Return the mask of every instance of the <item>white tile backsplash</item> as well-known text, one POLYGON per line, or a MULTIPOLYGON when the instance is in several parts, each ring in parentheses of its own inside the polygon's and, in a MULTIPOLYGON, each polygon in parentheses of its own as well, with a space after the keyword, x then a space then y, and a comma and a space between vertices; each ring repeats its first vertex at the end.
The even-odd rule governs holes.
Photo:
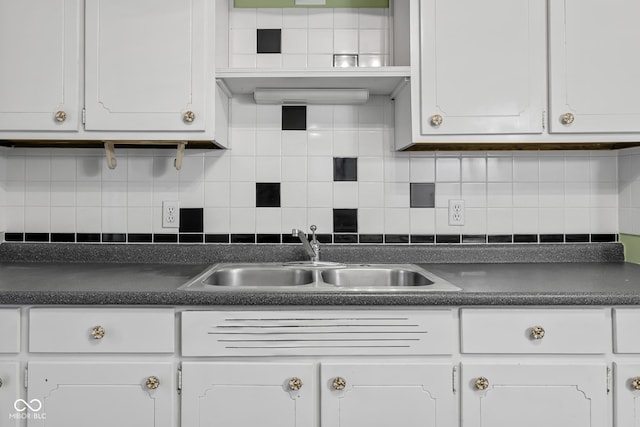
MULTIPOLYGON (((618 212, 619 222, 619 232, 622 233, 640 235, 640 149, 635 148, 618 151, 618 188, 619 208, 618 212)), ((592 176, 594 175, 593 168, 598 170, 597 176, 610 175, 604 171, 604 167, 600 168, 597 166, 592 166, 592 176)), ((598 216, 596 221, 605 220, 602 217, 602 212, 598 212, 598 216)))

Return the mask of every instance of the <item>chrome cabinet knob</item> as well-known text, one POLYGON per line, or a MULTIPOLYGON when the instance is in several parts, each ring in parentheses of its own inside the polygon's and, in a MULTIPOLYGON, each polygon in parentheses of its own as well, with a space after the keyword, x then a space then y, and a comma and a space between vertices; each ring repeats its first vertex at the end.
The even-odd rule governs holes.
POLYGON ((570 113, 566 113, 561 116, 561 123, 564 125, 569 125, 573 123, 575 119, 575 118, 574 114, 570 113))
POLYGON ((437 114, 432 116, 431 115, 430 123, 432 127, 439 127, 443 122, 443 118, 441 115, 437 114))
POLYGON ((91 331, 91 335, 94 339, 98 340, 103 338, 105 334, 105 329, 101 326, 94 326, 91 331))
POLYGON ((67 115, 65 111, 60 111, 57 111, 54 116, 56 122, 61 123, 65 121, 67 117, 67 115))
POLYGON ((303 383, 301 379, 296 377, 292 377, 294 378, 289 379, 288 384, 289 389, 293 391, 296 391, 301 389, 303 385, 303 383))
POLYGON ((332 384, 332 388, 336 390, 344 390, 346 386, 346 381, 344 378, 340 377, 336 377, 335 379, 334 377, 332 384))
POLYGON ((151 376, 146 379, 145 384, 148 390, 154 390, 158 388, 160 384, 160 380, 156 377, 155 376, 151 376))
POLYGON ((640 377, 633 377, 631 380, 631 388, 634 390, 640 390, 640 377))
POLYGON ((195 119, 195 113, 191 111, 188 111, 184 113, 183 120, 187 123, 192 123, 195 119))
POLYGON ((535 326, 531 328, 530 333, 531 338, 535 340, 539 340, 543 338, 545 335, 545 331, 543 327, 539 326, 535 326))
POLYGON ((474 385, 477 390, 486 390, 489 386, 489 381, 487 378, 483 377, 478 377, 475 381, 474 385))

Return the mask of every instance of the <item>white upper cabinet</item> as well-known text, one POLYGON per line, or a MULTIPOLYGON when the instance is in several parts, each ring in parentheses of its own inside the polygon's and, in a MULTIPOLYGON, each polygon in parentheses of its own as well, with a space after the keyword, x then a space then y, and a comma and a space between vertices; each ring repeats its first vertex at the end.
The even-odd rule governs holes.
POLYGON ((0 130, 14 131, 28 129, 36 131, 78 131, 81 115, 81 108, 79 104, 80 46, 80 0, 24 0, 18 1, 0 0, 0 56, 2 63, 0 67, 0 130))
POLYGON ((210 112, 211 105, 206 105, 207 80, 213 81, 213 72, 206 74, 205 58, 213 40, 207 43, 207 5, 205 0, 119 0, 102 1, 97 0, 86 0, 86 11, 86 129, 104 131, 112 130, 129 131, 205 131, 205 119, 210 112))
POLYGON ((506 134, 539 133, 543 132, 545 43, 545 11, 543 2, 535 0, 488 0, 480 2, 473 0, 412 0, 412 85, 412 110, 421 135, 472 134, 506 134))
POLYGON ((640 62, 636 56, 640 46, 640 3, 626 0, 560 0, 549 2, 550 12, 550 106, 549 123, 551 132, 586 133, 609 132, 640 132, 640 62))

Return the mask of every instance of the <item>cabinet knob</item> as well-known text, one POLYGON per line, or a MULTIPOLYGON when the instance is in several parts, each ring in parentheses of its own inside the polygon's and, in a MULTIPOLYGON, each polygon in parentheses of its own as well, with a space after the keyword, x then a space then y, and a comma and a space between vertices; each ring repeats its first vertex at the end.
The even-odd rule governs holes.
POLYGON ((154 390, 158 388, 160 384, 160 380, 156 377, 155 376, 151 376, 146 379, 145 384, 148 390, 154 390))
POLYGON ((194 121, 195 119, 195 113, 191 111, 188 111, 184 113, 183 119, 186 123, 190 123, 194 121))
POLYGON ((483 377, 478 377, 475 382, 474 385, 477 390, 486 390, 489 386, 489 381, 487 378, 483 377))
POLYGON ((101 326, 94 326, 91 331, 91 335, 94 339, 98 340, 103 338, 105 334, 105 329, 101 326))
POLYGON ((432 127, 439 127, 443 122, 443 117, 440 115, 436 114, 436 115, 431 116, 430 123, 432 127))
POLYGON ((633 377, 631 380, 631 388, 634 390, 640 390, 640 377, 633 377))
POLYGON ((346 386, 346 381, 344 378, 340 377, 337 377, 333 379, 332 385, 333 389, 338 390, 344 390, 346 386))
POLYGON ((61 123, 65 121, 67 117, 67 115, 65 111, 57 111, 54 116, 56 122, 57 122, 61 123))
POLYGON ((574 114, 570 113, 566 113, 561 116, 561 123, 564 125, 569 125, 573 123, 575 119, 575 118, 574 114))
POLYGON ((531 328, 530 333, 531 338, 535 340, 539 340, 543 338, 545 335, 545 331, 543 327, 539 326, 535 326, 531 328))
POLYGON ((293 391, 296 391, 301 389, 303 385, 303 383, 301 379, 296 377, 294 377, 289 380, 288 385, 289 389, 293 391))

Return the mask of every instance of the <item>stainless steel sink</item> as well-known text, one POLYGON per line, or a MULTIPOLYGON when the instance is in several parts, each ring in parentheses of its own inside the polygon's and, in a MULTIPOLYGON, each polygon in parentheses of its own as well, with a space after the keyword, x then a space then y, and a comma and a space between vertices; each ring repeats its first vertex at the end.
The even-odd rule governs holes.
POLYGON ((216 292, 225 291, 298 291, 304 292, 377 291, 399 292, 406 291, 456 291, 460 289, 441 278, 414 264, 350 264, 302 262, 292 263, 222 263, 211 266, 198 276, 179 288, 181 290, 216 292))

